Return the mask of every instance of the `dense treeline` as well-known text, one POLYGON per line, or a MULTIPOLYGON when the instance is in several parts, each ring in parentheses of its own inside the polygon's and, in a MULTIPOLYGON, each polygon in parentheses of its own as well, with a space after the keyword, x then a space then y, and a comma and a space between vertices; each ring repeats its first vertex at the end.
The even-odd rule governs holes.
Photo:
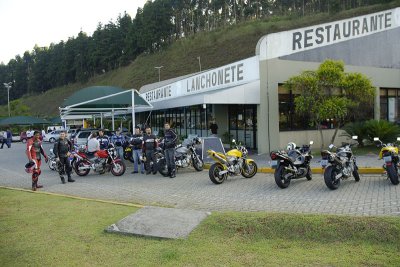
MULTIPOLYGON (((142 53, 152 53, 165 47, 175 40, 189 36, 201 31, 207 31, 248 20, 263 19, 268 19, 274 16, 303 16, 323 12, 332 13, 361 6, 387 2, 391 0, 227 0, 153 0, 146 3, 143 8, 139 8, 136 15, 133 19, 126 13, 105 25, 99 24, 91 37, 80 31, 77 36, 56 44, 51 43, 49 47, 41 47, 35 46, 32 51, 26 51, 22 56, 18 55, 6 64, 0 63, 0 83, 13 81, 13 86, 10 92, 10 98, 15 99, 27 94, 42 92, 51 88, 77 82, 85 82, 91 77, 128 64, 142 53)), ((6 90, 0 90, 0 104, 7 103, 6 90)))

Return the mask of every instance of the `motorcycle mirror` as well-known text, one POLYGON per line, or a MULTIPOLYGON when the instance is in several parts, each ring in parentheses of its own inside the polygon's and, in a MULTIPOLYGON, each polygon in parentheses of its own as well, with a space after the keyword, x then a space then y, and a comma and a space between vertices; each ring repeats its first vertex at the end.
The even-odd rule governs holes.
POLYGON ((358 138, 358 136, 352 136, 353 141, 354 140, 357 140, 358 138))
POLYGON ((331 149, 335 146, 332 144, 331 144, 329 145, 329 149, 331 149))
POLYGON ((232 143, 235 143, 237 141, 234 139, 232 139, 232 143))
POLYGON ((373 140, 375 141, 379 141, 379 137, 374 137, 373 140))
POLYGON ((397 137, 397 141, 400 141, 400 137, 397 137))
POLYGON ((315 142, 311 141, 309 143, 310 145, 314 145, 312 144, 315 142))

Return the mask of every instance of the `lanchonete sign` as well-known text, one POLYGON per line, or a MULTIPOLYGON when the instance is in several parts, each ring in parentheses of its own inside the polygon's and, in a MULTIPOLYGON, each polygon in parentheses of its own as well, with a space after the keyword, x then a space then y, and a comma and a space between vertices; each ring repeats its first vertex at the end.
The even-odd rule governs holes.
POLYGON ((174 98, 182 96, 196 94, 214 90, 222 89, 248 83, 259 79, 259 61, 257 56, 208 71, 193 76, 167 85, 141 94, 147 101, 152 102, 162 101, 170 98, 174 98))
POLYGON ((260 53, 262 59, 269 59, 276 58, 287 55, 345 41, 349 40, 400 27, 400 8, 388 10, 349 19, 327 23, 309 27, 267 35, 264 39, 260 53))

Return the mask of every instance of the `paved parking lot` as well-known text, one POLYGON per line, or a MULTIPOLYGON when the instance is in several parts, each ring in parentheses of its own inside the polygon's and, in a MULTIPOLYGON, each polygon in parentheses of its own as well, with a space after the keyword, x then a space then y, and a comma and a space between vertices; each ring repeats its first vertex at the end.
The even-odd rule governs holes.
MULTIPOLYGON (((85 177, 78 177, 74 174, 75 183, 61 184, 57 173, 49 170, 48 166, 44 165, 40 181, 45 187, 40 190, 51 192, 84 197, 136 203, 148 205, 159 205, 171 207, 197 209, 201 210, 236 211, 266 211, 308 213, 318 213, 364 215, 383 215, 400 216, 400 186, 393 186, 386 178, 379 175, 362 175, 360 183, 355 183, 353 178, 343 182, 338 190, 332 191, 325 187, 322 175, 314 175, 312 182, 302 179, 293 181, 289 188, 283 190, 278 188, 271 174, 257 174, 254 178, 230 177, 224 184, 216 185, 209 180, 207 170, 198 173, 193 170, 182 170, 175 179, 166 178, 159 175, 151 175, 131 174, 133 164, 126 162, 129 167, 125 175, 116 178, 110 174, 99 175, 91 173, 85 177)), ((24 153, 25 145, 16 143, 9 149, 0 149, 0 185, 5 186, 29 189, 31 184, 30 175, 26 174, 23 167, 27 161, 24 153)), ((46 144, 45 148, 47 152, 51 145, 46 144)))

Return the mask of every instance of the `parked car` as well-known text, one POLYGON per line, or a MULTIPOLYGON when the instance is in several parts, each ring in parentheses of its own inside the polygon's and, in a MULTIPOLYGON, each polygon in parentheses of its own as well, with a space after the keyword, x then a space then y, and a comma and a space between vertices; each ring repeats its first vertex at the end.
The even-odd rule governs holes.
POLYGON ((67 132, 67 138, 71 140, 75 137, 79 130, 77 129, 69 129, 67 132))
POLYGON ((20 134, 16 133, 12 133, 12 142, 20 142, 21 141, 20 138, 20 134))
POLYGON ((86 145, 89 137, 91 134, 93 130, 80 130, 73 139, 70 139, 74 142, 73 143, 79 146, 82 145, 86 145))
MULTIPOLYGON (((25 131, 20 133, 20 137, 19 137, 21 142, 26 143, 28 138, 27 139, 27 134, 25 131)), ((43 140, 43 137, 41 133, 40 134, 40 140, 43 140)))
POLYGON ((43 141, 53 143, 59 138, 61 130, 57 130, 46 134, 45 135, 43 138, 43 141))

